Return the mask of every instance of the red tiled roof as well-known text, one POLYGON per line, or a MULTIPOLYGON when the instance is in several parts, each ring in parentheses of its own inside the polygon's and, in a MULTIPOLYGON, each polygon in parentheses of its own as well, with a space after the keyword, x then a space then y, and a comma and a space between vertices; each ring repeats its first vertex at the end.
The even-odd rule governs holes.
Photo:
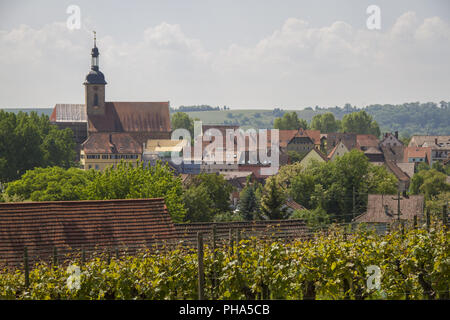
POLYGON ((404 150, 404 161, 407 162, 409 158, 427 158, 428 163, 431 159, 431 148, 429 147, 406 147, 404 150))
POLYGON ((398 180, 406 182, 410 180, 410 179, 407 174, 400 169, 396 164, 394 161, 386 161, 385 163, 389 170, 395 175, 398 180))
POLYGON ((142 147, 130 134, 126 133, 93 133, 89 135, 87 140, 82 144, 82 148, 86 154, 100 153, 101 154, 142 154, 142 147))
POLYGON ((385 159, 387 160, 394 161, 398 163, 404 161, 404 158, 405 148, 403 145, 399 145, 395 146, 391 145, 386 146, 380 145, 382 151, 385 159))
POLYGON ((85 201, 33 202, 11 203, 0 203, 0 264, 13 265, 22 262, 24 247, 27 247, 30 261, 35 261, 39 259, 49 260, 55 246, 59 253, 70 252, 83 246, 87 250, 97 247, 114 249, 116 247, 135 249, 139 246, 147 246, 159 241, 175 239, 176 235, 173 223, 162 197, 153 199, 99 200, 85 201))
POLYGON ((321 140, 321 135, 320 130, 304 130, 304 133, 310 137, 313 141, 315 145, 320 145, 321 143, 320 138, 321 140))
MULTIPOLYGON (((288 146, 287 145, 298 132, 298 130, 278 130, 279 138, 279 142, 280 148, 285 148, 288 146)), ((271 132, 273 132, 271 130, 267 130, 267 139, 268 147, 270 147, 272 138, 271 132)))
MULTIPOLYGON (((355 218, 355 222, 384 223, 394 222, 397 218, 397 213, 398 201, 394 199, 397 195, 387 195, 369 194, 368 197, 367 212, 355 218), (386 214, 386 210, 391 216, 386 214)), ((402 198, 400 201, 400 213, 401 211, 400 220, 413 220, 414 214, 420 219, 423 215, 424 198, 423 195, 413 195, 408 198, 402 198)))
POLYGON ((105 102, 105 115, 89 115, 88 119, 89 123, 89 132, 167 132, 171 131, 169 112, 169 102, 105 102))
POLYGON ((329 153, 327 157, 327 160, 332 158, 334 153, 335 153, 336 150, 340 143, 341 142, 338 142, 329 153))
POLYGON ((370 147, 378 148, 379 143, 380 143, 379 139, 375 136, 371 134, 358 134, 356 137, 357 147, 361 149, 363 147, 369 148, 370 147))
POLYGON ((327 136, 327 149, 330 150, 341 141, 342 141, 348 150, 350 151, 356 147, 357 146, 356 139, 356 134, 354 133, 328 133, 327 136))

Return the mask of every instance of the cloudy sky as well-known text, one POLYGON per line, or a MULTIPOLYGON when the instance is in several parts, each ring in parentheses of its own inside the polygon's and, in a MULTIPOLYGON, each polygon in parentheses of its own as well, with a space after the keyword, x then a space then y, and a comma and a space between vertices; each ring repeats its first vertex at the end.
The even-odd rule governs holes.
POLYGON ((100 69, 104 72, 107 83, 106 95, 108 101, 170 101, 172 107, 196 104, 225 105, 235 108, 271 108, 298 109, 310 106, 341 106, 348 102, 357 106, 379 103, 394 103, 450 100, 450 0, 367 1, 363 0, 292 1, 288 0, 243 0, 87 1, 83 0, 59 1, 10 1, 0 0, 0 107, 47 107, 59 103, 83 103, 84 91, 82 84, 90 66, 90 50, 92 46, 92 30, 97 30, 100 55, 100 69), (365 11, 370 4, 380 7, 381 30, 369 30, 365 24, 370 15, 365 11), (78 5, 81 13, 81 29, 71 30, 67 26, 69 5, 78 5))

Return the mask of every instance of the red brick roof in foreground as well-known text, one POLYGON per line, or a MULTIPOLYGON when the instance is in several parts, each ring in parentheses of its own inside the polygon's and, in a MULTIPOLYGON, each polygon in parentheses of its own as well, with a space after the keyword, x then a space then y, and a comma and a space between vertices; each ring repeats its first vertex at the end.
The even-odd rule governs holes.
MULTIPOLYGON (((369 194, 368 197, 367 212, 353 219, 357 222, 376 223, 391 223, 397 220, 397 213, 398 201, 394 199, 397 198, 397 195, 389 195, 369 194)), ((413 220, 415 214, 419 220, 423 217, 424 199, 423 195, 412 195, 407 198, 401 196, 400 205, 400 220, 413 220)))
POLYGON ((59 253, 67 253, 84 248, 88 251, 97 248, 111 248, 134 249, 176 238, 175 228, 164 201, 161 197, 153 199, 99 200, 89 201, 30 202, 16 203, 0 203, 0 264, 15 265, 23 261, 24 246, 27 246, 30 263, 39 259, 50 261, 55 246, 59 253))

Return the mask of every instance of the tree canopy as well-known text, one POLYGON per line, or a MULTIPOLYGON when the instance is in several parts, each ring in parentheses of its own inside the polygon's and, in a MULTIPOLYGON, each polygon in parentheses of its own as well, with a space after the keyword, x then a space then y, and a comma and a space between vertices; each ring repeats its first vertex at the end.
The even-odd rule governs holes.
POLYGON ((194 119, 190 118, 186 113, 182 112, 177 112, 173 114, 171 118, 171 122, 172 130, 175 130, 180 128, 183 129, 187 129, 190 133, 192 138, 194 135, 194 119))
POLYGON ((44 115, 38 116, 36 112, 26 113, 20 112, 17 114, 0 110, 0 182, 6 182, 14 180, 18 178, 28 170, 37 167, 59 166, 66 168, 73 166, 76 155, 75 150, 75 143, 73 137, 73 133, 71 129, 60 130, 54 125, 50 124, 48 116, 44 115))
POLYGON ((450 192, 450 184, 446 182, 447 175, 435 169, 425 170, 427 169, 418 171, 413 177, 412 176, 410 190, 412 194, 424 194, 425 200, 430 200, 437 196, 441 193, 450 192))
POLYGON ((311 123, 311 129, 314 130, 319 130, 323 133, 327 133, 338 132, 339 128, 339 123, 341 122, 336 121, 334 114, 330 112, 329 112, 322 114, 318 114, 313 117, 311 123))
POLYGON ((367 204, 367 193, 373 193, 394 194, 397 190, 397 179, 383 167, 371 165, 363 153, 357 150, 353 150, 331 162, 321 163, 314 161, 308 166, 308 170, 303 170, 300 164, 288 165, 282 168, 279 173, 279 177, 275 176, 279 183, 294 200, 309 210, 313 210, 317 208, 322 208, 336 219, 348 221, 352 219, 353 209, 357 213, 363 213, 367 204), (355 198, 355 208, 353 208, 353 195, 355 198), (291 171, 289 166, 295 166, 291 171))
POLYGON ((303 129, 307 129, 308 125, 307 121, 303 119, 299 119, 297 114, 294 110, 293 112, 284 113, 282 117, 280 118, 276 118, 274 121, 274 127, 275 129, 284 130, 297 130, 301 128, 303 129))
POLYGON ((372 134, 378 137, 380 136, 381 132, 377 122, 368 114, 363 110, 362 111, 350 113, 345 115, 342 119, 341 124, 341 132, 348 132, 360 134, 372 134))
POLYGON ((23 200, 44 201, 78 200, 134 199, 139 198, 154 198, 163 197, 174 222, 183 222, 186 212, 182 199, 183 192, 180 178, 174 175, 169 167, 158 162, 155 166, 146 167, 141 163, 132 164, 121 161, 116 168, 109 167, 103 171, 90 170, 86 171, 80 169, 72 168, 66 170, 58 167, 38 168, 28 171, 19 179, 8 184, 6 191, 8 197, 16 197, 23 200))
POLYGON ((222 214, 230 212, 230 195, 233 190, 233 186, 228 183, 222 175, 215 174, 201 173, 201 174, 194 176, 191 181, 186 187, 183 197, 183 201, 186 207, 187 214, 185 220, 188 221, 213 221, 216 215, 222 214))

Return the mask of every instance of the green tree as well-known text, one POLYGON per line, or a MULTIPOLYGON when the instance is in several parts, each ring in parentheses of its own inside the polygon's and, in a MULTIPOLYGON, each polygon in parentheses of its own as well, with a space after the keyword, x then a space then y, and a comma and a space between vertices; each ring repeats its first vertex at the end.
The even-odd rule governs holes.
POLYGON ((258 182, 251 183, 248 178, 246 185, 240 193, 239 210, 242 216, 246 220, 254 220, 257 215, 260 206, 258 197, 257 196, 256 191, 258 187, 258 182))
POLYGON ((303 119, 299 119, 297 114, 294 110, 293 112, 286 113, 280 118, 276 118, 274 121, 274 127, 275 129, 284 130, 297 130, 301 128, 303 129, 307 129, 308 127, 308 123, 303 119))
POLYGON ((192 186, 184 191, 182 199, 186 210, 185 222, 204 222, 211 221, 214 217, 214 203, 212 199, 209 195, 207 188, 204 184, 199 184, 201 185, 192 186))
POLYGON ((284 192, 280 186, 276 183, 276 179, 272 177, 267 178, 267 179, 263 189, 261 200, 261 213, 265 218, 270 219, 282 219, 286 218, 286 210, 283 209, 283 205, 285 204, 286 200, 286 196, 284 192))
POLYGON ((121 161, 116 168, 109 167, 103 171, 90 170, 86 171, 75 168, 64 169, 59 167, 45 168, 37 168, 26 172, 19 180, 9 183, 6 191, 7 197, 27 200, 40 201, 85 200, 127 199, 163 197, 167 206, 174 222, 182 222, 186 212, 182 199, 183 192, 180 178, 175 176, 167 164, 163 165, 159 162, 154 166, 146 167, 138 161, 135 165, 121 161))
POLYGON ((185 129, 189 131, 192 138, 194 135, 194 119, 190 118, 187 113, 181 112, 177 112, 173 114, 171 118, 171 122, 172 130, 181 129, 185 129))
POLYGON ((315 231, 325 227, 331 223, 330 217, 324 209, 319 207, 311 211, 307 209, 294 211, 294 213, 288 218, 293 219, 301 219, 305 221, 307 226, 312 230, 315 231))
POLYGON ((6 112, 0 109, 0 182, 7 182, 18 178, 27 171, 36 167, 59 166, 67 168, 74 164, 75 156, 73 133, 70 129, 60 130, 55 126, 50 124, 48 116, 43 115, 39 117, 36 112, 27 113, 19 112, 17 115, 11 112, 6 112))
POLYGON ((334 114, 330 112, 329 112, 322 114, 318 114, 313 117, 311 123, 311 129, 315 130, 319 130, 323 133, 329 133, 336 132, 339 130, 339 126, 337 122, 336 121, 334 114))
MULTIPOLYGON (((194 212, 197 208, 197 206, 191 206, 187 209, 190 210, 189 216, 192 221, 196 217, 202 217, 202 219, 206 216, 211 218, 218 214, 229 212, 231 208, 230 205, 230 195, 234 188, 225 179, 222 175, 216 174, 202 173, 193 177, 190 183, 187 187, 187 189, 194 188, 198 188, 192 192, 199 196, 202 195, 205 203, 208 203, 209 207, 208 213, 205 215, 200 212, 194 212)), ((189 200, 187 204, 191 203, 189 200)))
POLYGON ((37 168, 27 171, 20 179, 9 183, 5 191, 8 197, 25 200, 40 201, 52 201, 75 200, 80 200, 87 199, 86 185, 90 182, 90 177, 87 171, 75 168, 64 169, 60 167, 37 168))
POLYGON ((380 129, 376 121, 370 115, 366 113, 363 109, 362 111, 352 113, 344 115, 341 122, 341 130, 344 132, 354 133, 361 134, 372 134, 378 137, 380 136, 380 129))
POLYGON ((141 162, 137 161, 135 165, 131 163, 121 161, 116 168, 110 167, 102 171, 91 170, 93 176, 92 182, 87 185, 88 199, 126 199, 149 198, 164 198, 167 208, 174 222, 183 222, 186 212, 182 199, 183 191, 180 177, 175 176, 169 166, 160 162, 153 166, 146 166, 141 162))
POLYGON ((350 221, 352 217, 354 208, 358 214, 365 210, 367 203, 367 193, 381 193, 392 194, 396 192, 397 188, 397 179, 383 167, 378 167, 370 164, 364 154, 357 150, 353 150, 334 161, 325 163, 313 162, 308 168, 308 170, 299 170, 289 178, 283 178, 290 181, 283 184, 287 186, 287 191, 294 200, 308 209, 312 210, 319 207, 325 210, 329 214, 340 220, 350 221), (355 199, 355 209, 353 206, 353 199, 355 199))
POLYGON ((450 191, 450 184, 446 182, 447 175, 434 169, 430 169, 428 170, 423 170, 418 172, 412 177, 411 181, 410 190, 412 194, 423 194, 426 200, 430 200, 434 197, 438 196, 440 193, 444 193, 450 191))

